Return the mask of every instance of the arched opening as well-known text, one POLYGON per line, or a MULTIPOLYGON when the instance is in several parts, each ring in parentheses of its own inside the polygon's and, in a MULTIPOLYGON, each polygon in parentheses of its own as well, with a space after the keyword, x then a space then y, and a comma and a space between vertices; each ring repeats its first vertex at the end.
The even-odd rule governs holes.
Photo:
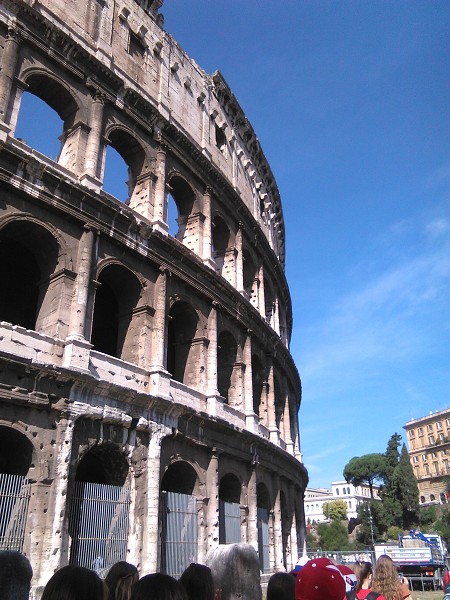
POLYGON ((230 473, 223 476, 220 481, 219 488, 219 544, 241 543, 240 499, 241 491, 241 484, 238 478, 233 474, 230 473))
POLYGON ((55 161, 59 158, 61 147, 60 137, 63 130, 64 123, 56 111, 47 103, 36 95, 26 91, 22 95, 19 114, 15 133, 15 137, 55 161), (45 135, 43 135, 43 125, 45 122, 45 135))
POLYGON ((252 377, 253 399, 253 410, 256 415, 260 416, 260 409, 262 393, 264 381, 264 369, 261 361, 258 356, 254 354, 252 357, 252 377))
POLYGON ((275 419, 277 428, 281 431, 283 431, 284 412, 285 404, 285 395, 284 390, 281 384, 280 380, 277 375, 274 375, 274 391, 275 413, 275 419))
MULTIPOLYGON (((177 230, 174 237, 187 246, 193 249, 194 243, 194 239, 198 234, 197 228, 188 227, 188 221, 193 212, 195 201, 195 193, 187 182, 179 176, 175 176, 170 179, 169 185, 170 191, 170 195, 176 208, 177 216, 176 215, 177 230)), ((173 225, 168 229, 171 236, 174 229, 173 225)), ((173 217, 169 216, 173 224, 173 217)), ((173 211, 173 203, 172 205, 172 213, 173 211)))
POLYGON ((258 553, 262 572, 268 572, 270 569, 269 544, 269 520, 270 500, 268 490, 264 484, 260 483, 257 487, 257 518, 258 540, 258 553))
POLYGON ((229 402, 229 401, 236 396, 236 383, 233 376, 235 364, 237 356, 237 344, 233 335, 229 331, 224 331, 219 334, 217 345, 217 358, 218 380, 218 388, 220 395, 229 402))
POLYGON ((60 82, 44 73, 33 73, 26 78, 28 89, 22 96, 15 136, 24 139, 26 143, 67 168, 76 170, 77 157, 74 158, 73 145, 79 134, 79 129, 76 125, 78 113, 78 106, 70 91, 60 82))
POLYGON ((268 323, 274 325, 273 320, 275 309, 275 296, 273 292, 273 288, 267 276, 268 269, 265 269, 264 286, 265 313, 265 317, 268 323))
POLYGON ((212 252, 216 265, 216 271, 222 275, 226 264, 226 252, 229 246, 230 238, 230 231, 225 221, 219 216, 215 216, 212 225, 212 252))
POLYGON ((161 486, 161 515, 160 519, 161 527, 161 572, 166 573, 178 579, 190 563, 197 562, 198 539, 197 504, 197 499, 194 493, 197 477, 195 470, 187 462, 178 461, 169 466, 162 479, 161 486))
POLYGON ((140 205, 140 195, 149 196, 146 192, 145 187, 149 185, 149 178, 139 181, 139 177, 145 174, 146 160, 146 155, 144 150, 135 138, 126 131, 119 128, 115 128, 109 132, 105 160, 103 179, 103 188, 134 208, 140 205))
POLYGON ((99 275, 98 280, 100 285, 96 292, 91 339, 94 350, 132 362, 137 362, 137 350, 134 337, 134 332, 131 326, 133 319, 133 312, 139 303, 142 287, 136 276, 126 268, 120 265, 114 264, 104 268, 99 275))
POLYGON ((110 442, 96 445, 86 453, 79 462, 77 467, 69 517, 69 535, 71 536, 70 563, 95 570, 99 575, 104 576, 114 563, 126 559, 128 542, 130 490, 126 483, 129 468, 125 454, 110 442))
POLYGON ((11 550, 22 551, 24 539, 27 514, 30 495, 30 485, 27 477, 32 463, 33 447, 30 441, 22 434, 13 428, 0 425, 0 550, 11 550))
POLYGON ((6 225, 0 232, 0 280, 8 284, 0 287, 0 319, 30 329, 44 332, 50 334, 54 334, 59 315, 50 306, 51 296, 62 292, 57 288, 61 283, 51 281, 51 276, 57 268, 59 248, 56 239, 45 229, 29 221, 17 220, 6 225), (53 294, 49 293, 52 288, 53 294))
POLYGON ((197 332, 198 316, 192 306, 185 301, 180 300, 174 303, 169 312, 168 336, 167 359, 167 369, 172 375, 173 379, 187 385, 196 385, 194 372, 189 373, 188 367, 194 359, 193 341, 197 332))
POLYGON ((243 280, 244 290, 249 300, 254 305, 256 301, 255 278, 257 269, 255 263, 252 258, 251 254, 245 249, 243 251, 243 280))

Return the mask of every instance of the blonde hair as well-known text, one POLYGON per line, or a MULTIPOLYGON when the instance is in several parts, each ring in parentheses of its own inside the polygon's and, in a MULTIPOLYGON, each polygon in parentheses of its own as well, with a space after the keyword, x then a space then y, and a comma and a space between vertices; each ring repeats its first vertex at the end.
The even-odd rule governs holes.
POLYGON ((378 559, 375 566, 372 588, 375 591, 385 596, 386 600, 402 600, 402 591, 401 582, 395 565, 390 557, 386 555, 382 555, 378 559))

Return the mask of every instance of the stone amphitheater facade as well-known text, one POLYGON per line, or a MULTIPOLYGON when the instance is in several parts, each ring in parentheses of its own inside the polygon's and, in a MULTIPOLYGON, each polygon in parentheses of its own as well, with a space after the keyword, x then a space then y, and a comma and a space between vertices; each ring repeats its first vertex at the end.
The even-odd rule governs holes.
MULTIPOLYGON (((163 28, 162 0, 1 0, 0 7, 1 72, 0 77, 0 548, 18 548, 28 556, 34 569, 33 588, 38 591, 56 569, 67 563, 83 564, 104 573, 115 560, 128 560, 145 573, 161 570, 176 575, 191 561, 204 562, 208 550, 227 542, 246 541, 258 550, 263 573, 292 568, 305 541, 303 499, 308 475, 301 461, 297 415, 301 396, 300 379, 289 350, 292 322, 291 300, 284 270, 284 223, 278 188, 254 130, 220 72, 208 76, 163 28), (59 156, 53 160, 14 135, 25 94, 33 94, 59 114, 62 125, 59 156), (123 202, 102 189, 108 146, 116 150, 128 166, 128 198, 123 202), (176 205, 178 232, 169 233, 168 202, 176 205)), ((45 136, 46 123, 35 123, 45 136)))

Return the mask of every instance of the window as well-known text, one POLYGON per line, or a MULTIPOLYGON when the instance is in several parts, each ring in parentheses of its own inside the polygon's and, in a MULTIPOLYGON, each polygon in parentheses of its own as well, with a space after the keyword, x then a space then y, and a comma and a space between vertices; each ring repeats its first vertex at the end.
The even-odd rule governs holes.
POLYGON ((430 445, 434 445, 435 443, 435 439, 434 435, 430 435, 428 439, 429 446, 430 445))
POLYGON ((439 430, 443 429, 442 428, 442 422, 440 421, 439 420, 436 424, 436 428, 439 430))
POLYGON ((146 47, 142 39, 137 35, 130 30, 129 35, 129 46, 128 51, 131 56, 139 57, 143 57, 145 53, 146 47))
POLYGON ((428 424, 427 426, 427 430, 428 432, 432 432, 433 430, 432 424, 428 424))
POLYGON ((419 436, 423 436, 423 429, 421 426, 418 430, 418 432, 419 436))
POLYGON ((346 489, 344 486, 343 491, 343 495, 347 494, 346 493, 346 489))
POLYGON ((422 457, 423 462, 427 462, 427 455, 425 454, 423 454, 422 457))
POLYGON ((414 438, 415 436, 415 430, 410 430, 409 432, 409 436, 410 438, 414 438))
POLYGON ((439 441, 443 442, 444 440, 444 435, 443 433, 439 433, 438 435, 439 441))
POLYGON ((425 464, 424 467, 424 471, 426 475, 429 475, 430 471, 429 469, 429 465, 427 464, 425 464))
POLYGON ((347 494, 350 494, 350 489, 351 488, 347 487, 347 494))
POLYGON ((414 456, 413 458, 413 462, 416 463, 420 462, 419 461, 419 460, 418 456, 414 456))
POLYGON ((439 473, 439 466, 437 462, 434 462, 433 465, 434 471, 437 476, 439 473))

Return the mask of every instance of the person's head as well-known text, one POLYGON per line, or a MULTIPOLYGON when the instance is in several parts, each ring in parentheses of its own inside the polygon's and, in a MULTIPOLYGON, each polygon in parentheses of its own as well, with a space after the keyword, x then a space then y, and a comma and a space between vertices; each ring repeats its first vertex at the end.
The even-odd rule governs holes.
POLYGON ((29 560, 20 552, 8 550, 0 551, 0 588, 3 600, 28 600, 30 589, 31 580, 33 572, 29 560))
POLYGON ((124 561, 120 561, 113 565, 106 576, 105 582, 109 590, 109 600, 130 600, 132 588, 139 578, 137 568, 133 565, 124 561))
POLYGON ((279 572, 271 576, 268 582, 266 600, 295 600, 295 577, 289 573, 279 572))
POLYGON ((363 562, 356 562, 353 566, 353 570, 357 578, 357 584, 355 590, 357 591, 362 590, 363 586, 370 587, 371 579, 373 572, 373 568, 371 563, 362 561, 363 562))
POLYGON ((377 592, 385 596, 386 600, 402 600, 401 582, 395 565, 389 556, 385 555, 381 555, 376 562, 373 576, 372 589, 377 592))
POLYGON ((106 586, 97 574, 91 570, 80 566, 68 565, 58 570, 49 580, 44 589, 41 600, 107 600, 108 596, 108 590, 106 586))
POLYGON ((155 574, 147 575, 141 578, 134 586, 132 591, 131 600, 189 600, 184 587, 175 579, 168 575, 156 573, 155 574))
POLYGON ((331 561, 326 558, 317 558, 309 561, 304 565, 297 575, 295 589, 295 600, 344 600, 346 595, 346 589, 345 582, 338 568, 331 561))
POLYGON ((180 577, 179 581, 186 590, 189 600, 214 600, 214 594, 215 594, 213 578, 210 568, 204 565, 192 563, 186 569, 180 577))

